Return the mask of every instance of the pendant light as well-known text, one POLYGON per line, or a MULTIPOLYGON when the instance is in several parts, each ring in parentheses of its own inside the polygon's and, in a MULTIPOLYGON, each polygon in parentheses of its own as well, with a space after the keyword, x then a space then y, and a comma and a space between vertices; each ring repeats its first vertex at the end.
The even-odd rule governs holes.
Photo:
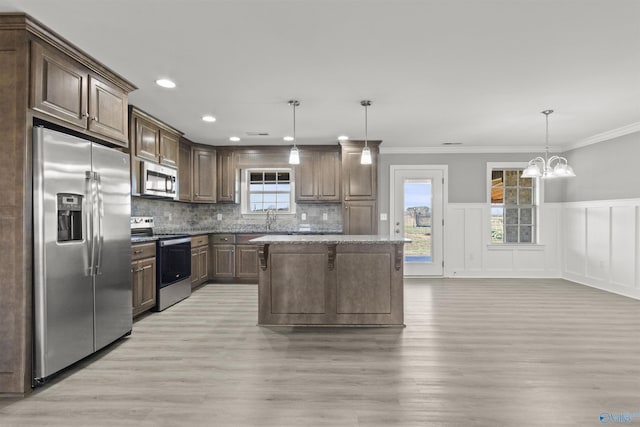
POLYGON ((368 146, 368 133, 367 135, 368 129, 368 108, 371 104, 371 100, 362 100, 361 105, 365 107, 365 144, 362 151, 360 163, 366 165, 372 164, 372 160, 370 148, 368 146))
POLYGON ((571 166, 569 166, 566 158, 556 155, 549 157, 549 115, 553 113, 553 110, 545 110, 540 112, 545 115, 546 121, 546 142, 544 158, 540 156, 530 160, 527 166, 520 177, 527 178, 535 178, 540 177, 544 179, 562 177, 575 177, 576 175, 571 166))
POLYGON ((291 100, 287 102, 292 106, 293 112, 293 146, 290 151, 289 164, 293 164, 296 165, 300 164, 299 150, 296 145, 296 128, 295 113, 296 107, 300 105, 300 102, 297 100, 291 100))

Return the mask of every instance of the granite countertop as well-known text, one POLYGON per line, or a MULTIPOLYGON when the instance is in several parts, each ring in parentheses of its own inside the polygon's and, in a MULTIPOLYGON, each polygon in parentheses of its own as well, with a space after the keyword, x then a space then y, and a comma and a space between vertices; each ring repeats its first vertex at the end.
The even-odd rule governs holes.
POLYGON ((277 235, 315 235, 336 234, 340 234, 340 231, 270 231, 238 231, 204 230, 190 230, 186 231, 178 230, 176 231, 171 231, 170 235, 171 234, 187 234, 193 236, 209 234, 244 234, 277 235))
MULTIPOLYGON (((308 236, 329 235, 334 235, 340 232, 332 231, 231 231, 209 230, 172 230, 171 232, 165 234, 182 234, 194 236, 213 234, 248 234, 276 236, 299 236, 304 235, 308 236)), ((164 233, 152 236, 131 236, 131 243, 133 244, 150 242, 158 240, 164 233)))
POLYGON ((411 243, 410 239, 378 235, 344 235, 333 234, 329 235, 269 235, 249 240, 253 244, 342 244, 398 244, 411 243))

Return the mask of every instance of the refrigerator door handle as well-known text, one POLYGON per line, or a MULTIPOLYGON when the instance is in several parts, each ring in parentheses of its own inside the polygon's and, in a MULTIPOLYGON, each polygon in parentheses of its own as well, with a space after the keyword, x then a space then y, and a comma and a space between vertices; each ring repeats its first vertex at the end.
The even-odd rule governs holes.
POLYGON ((86 229, 85 238, 87 245, 88 264, 86 272, 86 275, 93 276, 94 266, 94 241, 93 237, 94 231, 94 223, 93 218, 94 214, 93 207, 93 173, 90 171, 85 171, 85 178, 87 183, 86 188, 85 202, 86 218, 86 229))
POLYGON ((97 238, 98 242, 97 251, 97 259, 95 267, 95 275, 102 275, 102 258, 104 242, 104 232, 103 228, 104 210, 104 199, 102 191, 101 175, 96 172, 96 182, 97 196, 96 201, 98 224, 97 229, 97 238))

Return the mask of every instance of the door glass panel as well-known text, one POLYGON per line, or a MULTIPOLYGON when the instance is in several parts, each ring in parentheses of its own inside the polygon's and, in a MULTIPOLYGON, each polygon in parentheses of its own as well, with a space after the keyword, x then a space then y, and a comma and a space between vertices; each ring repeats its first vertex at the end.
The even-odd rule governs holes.
POLYGON ((412 243, 405 245, 404 250, 405 262, 417 262, 428 263, 432 262, 432 229, 431 225, 432 211, 432 184, 431 179, 404 179, 404 212, 403 216, 404 224, 404 237, 411 239, 412 243))

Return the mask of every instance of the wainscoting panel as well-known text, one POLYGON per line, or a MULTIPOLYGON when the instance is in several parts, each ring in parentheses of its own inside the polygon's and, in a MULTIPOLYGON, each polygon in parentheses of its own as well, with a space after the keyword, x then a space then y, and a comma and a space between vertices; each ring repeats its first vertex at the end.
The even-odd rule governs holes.
POLYGON ((640 265, 640 199, 625 199, 623 200, 593 201, 564 203, 564 216, 563 224, 564 232, 564 261, 562 275, 565 279, 634 298, 640 299, 639 269, 640 265))
POLYGON ((637 266, 636 259, 636 232, 636 216, 637 207, 629 206, 611 207, 611 255, 610 259, 611 281, 614 285, 621 286, 625 286, 631 288, 635 288, 635 275, 637 266))
POLYGON ((564 210, 564 218, 562 230, 564 231, 564 272, 582 276, 586 275, 586 208, 566 207, 564 210))
POLYGON ((559 256, 562 252, 559 247, 560 241, 558 232, 561 219, 561 204, 545 204, 540 210, 540 245, 490 245, 490 205, 481 203, 450 203, 447 207, 445 238, 446 255, 444 276, 452 277, 560 277, 560 263, 559 256))
POLYGON ((586 209, 587 218, 586 231, 586 239, 587 245, 586 249, 587 261, 587 277, 592 280, 606 282, 609 276, 610 232, 610 219, 608 207, 591 207, 586 209))

